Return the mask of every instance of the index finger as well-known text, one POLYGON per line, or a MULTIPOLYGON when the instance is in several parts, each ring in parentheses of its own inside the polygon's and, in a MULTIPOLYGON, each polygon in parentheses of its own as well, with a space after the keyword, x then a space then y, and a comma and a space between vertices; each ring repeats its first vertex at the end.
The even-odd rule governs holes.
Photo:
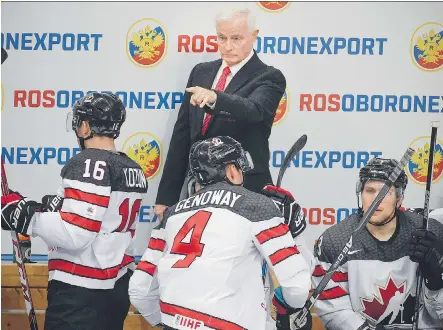
POLYGON ((185 89, 185 91, 193 93, 197 90, 198 87, 189 87, 185 89))

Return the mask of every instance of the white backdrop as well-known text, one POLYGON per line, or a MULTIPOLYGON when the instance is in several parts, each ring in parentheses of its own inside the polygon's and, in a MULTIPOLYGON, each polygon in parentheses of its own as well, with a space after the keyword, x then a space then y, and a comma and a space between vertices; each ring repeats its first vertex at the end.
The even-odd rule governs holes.
MULTIPOLYGON (((328 227, 356 210, 355 184, 359 169, 373 156, 399 159, 408 146, 424 149, 430 134, 430 120, 443 120, 443 3, 248 3, 256 18, 260 34, 255 48, 263 62, 281 69, 287 79, 287 91, 271 136, 271 170, 275 180, 285 152, 301 134, 308 134, 307 145, 287 171, 283 186, 293 192, 309 217, 307 240, 313 242, 328 227)), ((152 227, 157 221, 152 210, 172 130, 190 71, 196 63, 217 59, 214 18, 216 13, 229 3, 48 3, 2 3, 1 42, 10 55, 2 67, 2 152, 11 188, 39 201, 44 194, 55 193, 60 182, 59 173, 64 163, 78 151, 75 136, 65 131, 65 118, 74 100, 92 90, 118 92, 129 112, 116 146, 127 152, 129 146, 145 144, 160 151, 158 159, 153 152, 146 155, 144 166, 149 182, 148 196, 143 202, 137 233, 137 255, 144 251, 152 227), (134 33, 142 31, 150 42, 144 52, 133 54, 139 47, 129 45, 134 33)), ((426 170, 420 172, 420 165, 425 164, 426 156, 408 164, 409 183, 404 204, 409 207, 423 207, 426 170)), ((440 127, 437 148, 439 153, 431 195, 431 208, 443 207, 443 127, 440 127)), ((33 239, 32 254, 47 254, 47 246, 39 239, 33 239)), ((8 233, 2 232, 2 255, 10 254, 12 249, 8 233)))

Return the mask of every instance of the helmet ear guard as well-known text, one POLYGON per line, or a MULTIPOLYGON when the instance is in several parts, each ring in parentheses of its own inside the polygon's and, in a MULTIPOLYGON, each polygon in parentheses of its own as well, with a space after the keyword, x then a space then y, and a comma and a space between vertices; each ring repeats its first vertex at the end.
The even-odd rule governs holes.
POLYGON ((244 172, 250 171, 254 169, 254 164, 252 158, 249 153, 248 151, 244 151, 242 148, 242 153, 240 158, 237 159, 236 164, 240 169, 244 172))

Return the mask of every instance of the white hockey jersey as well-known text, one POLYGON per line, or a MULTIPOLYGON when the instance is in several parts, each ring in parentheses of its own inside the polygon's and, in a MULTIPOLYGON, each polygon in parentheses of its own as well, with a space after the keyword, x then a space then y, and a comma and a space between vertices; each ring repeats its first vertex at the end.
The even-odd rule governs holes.
POLYGON ((308 265, 295 246, 287 226, 283 222, 280 211, 269 198, 223 182, 208 187, 169 208, 160 226, 153 231, 148 247, 130 280, 129 291, 131 302, 152 326, 161 323, 176 329, 215 329, 232 330, 239 329, 264 330, 266 322, 266 308, 264 291, 261 273, 261 259, 263 255, 282 287, 285 300, 290 305, 297 308, 303 306, 307 298, 311 285, 308 265))
MULTIPOLYGON (((386 329, 412 329, 412 321, 414 313, 417 263, 411 261, 408 255, 407 244, 413 229, 421 227, 422 217, 415 213, 399 211, 398 216, 397 228, 392 237, 387 241, 379 241, 372 236, 366 227, 354 236, 347 261, 339 267, 315 304, 314 307, 327 329, 338 330, 349 330, 358 329, 366 320, 373 326, 380 324, 386 329)), ((338 256, 356 228, 361 217, 355 213, 334 226, 327 229, 319 239, 314 249, 315 257, 315 263, 312 270, 312 279, 314 288, 318 285, 328 269, 338 256)), ((437 291, 430 291, 423 285, 422 298, 423 302, 418 325, 421 330, 442 329, 443 323, 443 290, 437 291)), ((443 225, 430 218, 429 227, 438 237, 443 238, 443 225)))
POLYGON ((48 264, 49 278, 74 285, 94 289, 112 289, 116 281, 127 272, 128 267, 135 270, 133 243, 140 204, 147 190, 147 181, 140 166, 124 154, 100 149, 86 149, 70 160, 61 171, 62 185, 58 193, 64 199, 60 212, 50 212, 36 213, 31 222, 27 234, 40 237, 46 242, 49 248, 48 264))

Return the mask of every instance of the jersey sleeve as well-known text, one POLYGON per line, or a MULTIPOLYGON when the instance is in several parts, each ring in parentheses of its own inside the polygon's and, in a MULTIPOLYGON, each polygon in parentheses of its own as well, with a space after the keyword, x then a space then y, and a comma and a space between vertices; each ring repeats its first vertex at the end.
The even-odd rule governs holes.
MULTIPOLYGON (((321 319, 326 328, 338 330, 350 330, 357 329, 364 324, 365 319, 352 309, 349 293, 348 276, 347 267, 347 261, 337 269, 329 282, 319 296, 314 306, 316 313, 321 319)), ((318 286, 326 272, 334 261, 332 256, 334 247, 328 240, 327 235, 323 235, 318 240, 314 248, 314 260, 311 266, 312 276, 312 282, 314 289, 318 286)))
POLYGON ((441 290, 436 291, 432 291, 426 288, 426 285, 423 285, 424 292, 423 297, 424 295, 424 302, 426 309, 431 316, 436 320, 439 320, 441 325, 443 326, 443 289, 441 290))
MULTIPOLYGON (((424 304, 426 309, 431 316, 435 319, 440 321, 440 325, 443 325, 443 289, 434 291, 428 289, 423 282, 423 290, 424 304)), ((443 224, 434 218, 429 218, 429 229, 439 237, 443 237, 443 224)), ((443 217, 443 209, 439 209, 441 214, 443 217)))
POLYGON ((80 159, 72 159, 73 162, 68 163, 62 171, 62 185, 58 192, 64 199, 61 209, 57 212, 48 212, 36 213, 33 220, 31 235, 41 237, 49 246, 60 247, 69 250, 80 250, 90 245, 100 231, 104 215, 109 205, 111 191, 110 170, 106 160, 96 160, 89 158, 79 157, 80 159))
POLYGON ((283 223, 282 217, 273 217, 267 220, 257 221, 252 222, 252 238, 254 243, 270 267, 282 289, 283 296, 287 304, 294 308, 299 308, 303 306, 307 299, 311 287, 309 267, 294 242, 287 225, 283 223))
POLYGON ((163 228, 155 228, 152 232, 148 247, 139 262, 134 273, 131 277, 128 290, 131 303, 150 324, 154 326, 161 322, 160 301, 159 287, 157 277, 157 268, 159 260, 161 259, 167 249, 166 240, 166 230, 163 228))

